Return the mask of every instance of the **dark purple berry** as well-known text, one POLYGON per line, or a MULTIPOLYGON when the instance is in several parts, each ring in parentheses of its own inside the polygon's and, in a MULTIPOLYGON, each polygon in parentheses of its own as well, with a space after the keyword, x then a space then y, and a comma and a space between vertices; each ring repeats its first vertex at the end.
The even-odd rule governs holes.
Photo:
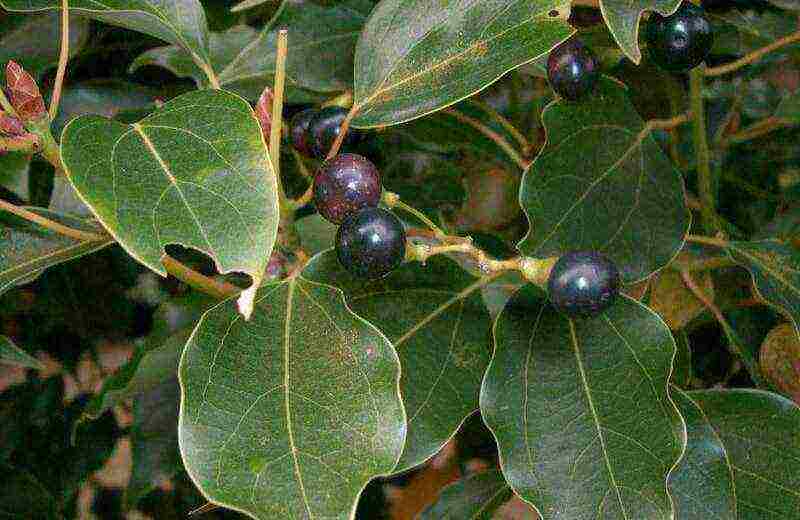
POLYGON ((706 17, 704 9, 685 0, 678 10, 672 15, 665 17, 655 13, 648 19, 646 26, 646 38, 648 45, 648 51, 653 60, 663 69, 675 72, 684 72, 693 68, 705 60, 712 47, 713 41, 713 32, 709 21, 706 17))
POLYGON ((600 314, 612 304, 619 293, 621 283, 619 271, 613 262, 598 252, 590 251, 576 251, 567 253, 560 257, 553 267, 548 280, 548 289, 550 300, 559 310, 572 317, 588 317, 600 314))
POLYGON ((339 262, 350 272, 359 277, 369 279, 377 279, 385 276, 401 265, 405 256, 406 246, 406 236, 402 223, 393 213, 380 208, 366 208, 357 213, 350 215, 340 226, 336 236, 335 248, 339 262))
MULTIPOLYGON (((341 131, 341 126, 348 113, 347 109, 337 106, 331 106, 320 109, 311 120, 309 129, 310 133, 309 140, 313 156, 321 159, 326 157, 333 144, 341 131)), ((347 149, 347 147, 357 144, 358 138, 358 133, 350 130, 342 145, 342 149, 347 149)))
POLYGON ((548 58, 547 69, 549 82, 554 91, 563 98, 571 101, 575 101, 588 94, 593 90, 599 77, 599 63, 592 51, 580 41, 575 38, 568 40, 552 50, 548 58))
POLYGON ((343 153, 323 163, 315 175, 313 184, 314 202, 319 213, 327 220, 336 224, 341 223, 347 216, 367 207, 376 207, 380 200, 382 191, 380 177, 377 169, 371 161, 357 154, 343 153))
POLYGON ((314 108, 310 108, 297 113, 291 120, 290 127, 292 144, 297 151, 308 157, 312 157, 314 152, 311 145, 310 126, 313 119, 317 114, 318 110, 314 108))

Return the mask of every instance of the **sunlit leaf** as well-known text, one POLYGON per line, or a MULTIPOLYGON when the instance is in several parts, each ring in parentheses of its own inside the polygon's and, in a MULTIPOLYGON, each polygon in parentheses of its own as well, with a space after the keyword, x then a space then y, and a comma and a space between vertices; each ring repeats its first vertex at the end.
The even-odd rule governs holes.
POLYGON ((497 510, 501 505, 512 497, 513 492, 503 477, 501 472, 496 470, 490 470, 472 474, 452 484, 444 489, 439 496, 437 501, 420 514, 419 520, 492 520, 497 510))
POLYGON ((407 425, 399 391, 400 364, 390 342, 376 328, 347 310, 342 292, 299 276, 263 287, 258 294, 251 322, 243 321, 229 301, 206 312, 187 345, 180 366, 182 399, 179 428, 180 451, 190 476, 210 501, 266 520, 308 518, 353 518, 357 496, 371 478, 391 472, 401 454, 407 425))
POLYGON ((44 217, 80 231, 97 234, 102 239, 81 241, 54 232, 8 213, 0 211, 0 294, 14 287, 31 281, 47 268, 91 253, 110 245, 114 242, 112 238, 105 234, 96 225, 85 220, 58 214, 42 208, 27 208, 44 217))
POLYGON ((690 215, 685 204, 682 177, 662 151, 628 99, 623 85, 604 77, 591 98, 579 103, 560 101, 552 103, 544 112, 543 119, 547 132, 547 143, 523 178, 520 201, 531 222, 530 233, 519 245, 521 251, 529 256, 542 257, 558 256, 566 251, 577 249, 598 250, 615 260, 626 282, 642 280, 668 263, 681 248, 690 223, 690 215))
POLYGON ((483 304, 480 289, 490 282, 491 278, 476 279, 465 272, 453 261, 440 257, 429 260, 425 266, 415 263, 406 264, 386 278, 374 283, 357 280, 343 269, 332 252, 317 257, 308 269, 308 276, 317 281, 336 286, 344 291, 350 309, 380 329, 395 346, 402 366, 401 389, 408 416, 408 430, 406 445, 396 471, 402 471, 418 465, 436 454, 455 433, 464 420, 477 409, 481 381, 489 359, 491 319, 483 304))
POLYGON ((528 284, 511 299, 498 318, 494 329, 495 353, 483 383, 481 402, 482 415, 498 442, 502 471, 514 491, 535 507, 545 518, 578 520, 591 519, 673 519, 672 505, 665 487, 666 477, 682 451, 673 430, 682 428, 679 415, 666 390, 676 349, 669 329, 652 311, 624 296, 604 314, 592 319, 571 321, 553 309, 539 289, 528 284))
POLYGON ((476 2, 469 0, 449 0, 433 3, 426 0, 383 0, 372 13, 356 48, 355 67, 355 103, 358 113, 352 124, 358 127, 374 127, 395 124, 417 118, 466 98, 491 84, 507 72, 544 54, 575 32, 566 22, 569 15, 569 2, 561 0, 505 0, 489 2, 476 2))
POLYGON ((93 212, 131 256, 159 274, 166 275, 161 259, 168 244, 179 244, 197 249, 211 256, 220 272, 244 272, 252 277, 254 284, 240 298, 245 314, 247 300, 259 285, 276 237, 278 221, 277 185, 258 122, 250 106, 245 100, 224 91, 196 91, 174 99, 140 122, 128 125, 94 116, 83 116, 72 121, 63 131, 62 155, 70 182, 93 212))
POLYGON ((5 336, 0 335, 0 364, 10 365, 36 369, 44 368, 41 362, 14 344, 10 339, 5 336))

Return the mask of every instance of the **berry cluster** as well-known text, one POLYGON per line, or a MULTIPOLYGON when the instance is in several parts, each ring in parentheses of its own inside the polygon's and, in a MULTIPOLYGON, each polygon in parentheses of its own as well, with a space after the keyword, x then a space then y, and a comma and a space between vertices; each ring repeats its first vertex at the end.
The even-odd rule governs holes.
MULTIPOLYGON (((311 108, 300 112, 293 117, 291 123, 291 138, 294 148, 303 155, 323 160, 341 131, 342 124, 347 115, 347 110, 338 106, 330 106, 321 109, 311 108)), ((348 132, 342 147, 346 149, 357 144, 359 137, 358 132, 348 132)))

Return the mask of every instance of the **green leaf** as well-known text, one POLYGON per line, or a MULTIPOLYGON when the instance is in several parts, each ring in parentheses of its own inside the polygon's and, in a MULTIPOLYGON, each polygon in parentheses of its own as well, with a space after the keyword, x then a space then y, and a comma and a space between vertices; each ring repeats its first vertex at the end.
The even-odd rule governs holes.
POLYGON ((743 9, 735 8, 719 11, 715 10, 706 12, 713 26, 715 38, 712 54, 745 54, 770 43, 795 31, 797 27, 797 18, 778 11, 766 10, 758 12, 751 9, 743 9))
MULTIPOLYGON (((0 64, 4 65, 12 59, 24 67, 26 71, 38 79, 49 69, 57 65, 60 53, 61 16, 59 12, 51 12, 43 14, 30 16, 9 16, 0 18, 0 64)), ((69 47, 70 58, 79 55, 89 38, 89 21, 82 17, 70 16, 69 47)))
POLYGON ((167 275, 161 259, 168 244, 180 244, 210 255, 221 273, 244 272, 252 277, 253 285, 239 296, 240 309, 247 316, 255 291, 259 285, 276 238, 278 221, 277 185, 259 124, 249 104, 244 100, 228 92, 208 90, 189 93, 174 99, 140 122, 128 125, 94 116, 83 116, 72 121, 63 132, 62 155, 70 182, 97 217, 130 255, 157 273, 167 275))
POLYGON ((424 267, 417 263, 407 263, 384 279, 371 283, 356 279, 342 268, 333 252, 317 256, 307 269, 307 276, 318 282, 335 286, 344 292, 350 309, 376 326, 388 337, 397 351, 402 368, 401 389, 408 417, 408 431, 405 448, 395 471, 400 472, 418 465, 435 455, 457 431, 466 418, 478 409, 481 380, 489 360, 491 319, 483 303, 480 289, 496 277, 474 278, 462 270, 454 261, 441 257, 431 258, 424 267))
POLYGON ((386 126, 412 120, 457 102, 483 89, 511 70, 544 54, 575 32, 566 21, 569 15, 570 3, 563 0, 505 0, 490 2, 477 2, 465 0, 447 0, 433 3, 426 0, 384 0, 376 6, 365 27, 356 49, 355 64, 355 107, 357 113, 352 125, 363 128, 386 126))
POLYGON ((513 493, 499 470, 489 470, 470 475, 446 487, 441 493, 437 501, 422 512, 418 520, 493 520, 494 514, 501 505, 512 497, 513 493))
POLYGON ((736 491, 734 487, 732 470, 720 437, 705 417, 703 412, 688 394, 675 387, 671 387, 671 394, 685 421, 687 430, 687 446, 682 458, 670 476, 669 489, 675 501, 676 517, 682 520, 736 520, 736 491))
MULTIPOLYGON (((96 241, 81 241, 61 235, 6 212, 0 212, 0 295, 15 286, 24 284, 33 280, 46 268, 92 253, 110 245, 115 241, 110 237, 96 241)), ((97 234, 101 230, 94 224, 86 220, 58 214, 42 208, 26 208, 41 216, 78 230, 97 234)))
POLYGON ((22 199, 26 200, 30 198, 30 181, 29 177, 30 171, 31 155, 23 153, 13 152, 0 155, 0 186, 7 189, 22 199))
POLYGON ((15 345, 10 339, 5 336, 0 336, 0 364, 25 367, 40 370, 43 366, 40 361, 15 345))
POLYGON ((338 227, 326 220, 316 212, 315 214, 296 221, 296 230, 301 240, 304 250, 310 255, 314 255, 320 252, 333 248, 338 227))
POLYGON ((800 251, 775 239, 749 242, 732 242, 728 243, 727 251, 734 260, 749 271, 753 278, 754 288, 759 297, 772 306, 780 310, 794 325, 797 331, 800 324, 800 251))
POLYGON ((547 143, 523 177, 519 199, 531 222, 531 231, 518 246, 524 254, 537 257, 559 256, 565 251, 579 249, 602 251, 616 262, 626 283, 640 281, 670 262, 681 248, 690 223, 690 214, 685 204, 682 177, 661 149, 627 97, 625 88, 613 80, 603 77, 591 99, 580 103, 557 101, 548 106, 542 116, 547 132, 547 143))
POLYGON ((623 51, 635 64, 639 64, 642 56, 638 42, 640 21, 643 15, 647 11, 657 12, 663 15, 667 15, 676 11, 681 4, 683 0, 600 0, 600 6, 605 21, 612 35, 623 51))
POLYGON ((704 390, 676 394, 678 403, 686 421, 689 434, 689 443, 684 458, 676 469, 670 483, 681 520, 732 519, 760 520, 794 518, 800 508, 800 495, 797 491, 800 472, 800 409, 786 398, 763 390, 704 390))
POLYGON ((342 292, 299 276, 263 287, 258 294, 251 322, 244 322, 229 303, 219 304, 204 315, 187 345, 180 364, 182 400, 179 428, 180 450, 188 473, 209 501, 266 520, 308 518, 353 518, 357 498, 370 478, 391 473, 401 453, 407 424, 399 391, 400 364, 390 343, 377 329, 348 310, 342 292))
MULTIPOLYGON (((337 92, 351 87, 353 80, 353 58, 356 42, 366 19, 366 14, 345 4, 327 8, 307 3, 300 5, 288 4, 274 23, 259 32, 246 25, 237 26, 221 33, 210 33, 210 51, 212 63, 222 86, 249 98, 257 98, 265 86, 273 83, 275 68, 278 29, 288 28, 287 81, 289 101, 298 102, 312 96, 311 92, 337 92)), ((172 46, 149 50, 138 57, 131 67, 132 72, 144 65, 160 65, 181 77, 191 77, 201 86, 208 86, 206 76, 180 47, 172 46)))
POLYGON ((0 488, 0 518, 33 518, 45 520, 49 520, 61 518, 55 498, 41 482, 32 474, 24 470, 0 464, 0 470, 3 476, 3 484, 0 488))
POLYGON ((142 497, 154 489, 160 483, 171 478, 180 471, 182 467, 178 445, 178 433, 177 426, 179 413, 180 391, 177 379, 173 371, 173 377, 165 381, 136 397, 134 401, 133 414, 133 424, 131 430, 132 466, 131 478, 125 493, 126 508, 133 508, 142 497))
POLYGON ((795 125, 800 124, 800 90, 796 91, 796 92, 788 94, 782 99, 775 112, 774 116, 795 125))
POLYGON ((666 391, 676 348, 669 329, 651 310, 624 296, 604 314, 592 319, 571 321, 553 309, 540 289, 528 284, 514 296, 495 322, 495 353, 483 383, 480 411, 498 442, 502 471, 515 492, 545 515, 561 519, 672 519, 672 506, 664 485, 668 474, 680 455, 681 446, 672 429, 682 427, 679 416, 666 391))
MULTIPOLYGON (((72 12, 107 23, 123 27, 147 34, 179 46, 187 50, 198 64, 211 64, 208 49, 208 28, 204 10, 199 0, 70 0, 69 7, 72 12)), ((10 11, 35 12, 61 8, 61 0, 0 0, 0 6, 10 11)))

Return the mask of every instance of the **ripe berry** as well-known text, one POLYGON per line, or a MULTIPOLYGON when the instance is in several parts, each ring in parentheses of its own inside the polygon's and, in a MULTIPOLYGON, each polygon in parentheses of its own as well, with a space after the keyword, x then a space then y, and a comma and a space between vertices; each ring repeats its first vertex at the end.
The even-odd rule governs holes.
POLYGON ((336 156, 322 164, 315 176, 313 184, 314 201, 317 209, 324 218, 332 223, 339 224, 348 216, 366 207, 376 207, 381 199, 381 183, 378 171, 374 164, 367 159, 357 154, 344 153, 336 156))
POLYGON ((336 252, 340 263, 354 275, 369 279, 378 279, 388 274, 399 266, 405 257, 406 245, 405 231, 399 219, 392 213, 380 208, 367 208, 351 215, 341 225, 336 236, 336 252))
POLYGON ((317 114, 318 110, 314 108, 309 108, 294 115, 290 122, 291 134, 291 140, 295 149, 302 154, 308 157, 314 156, 310 140, 310 125, 313 119, 317 114))
POLYGON ((548 58, 547 69, 549 83, 556 93, 567 100, 576 101, 592 91, 599 77, 599 63, 592 51, 576 39, 570 39, 552 50, 548 58))
MULTIPOLYGON (((319 110, 311 120, 309 128, 310 135, 308 139, 313 156, 321 159, 325 157, 328 153, 341 130, 341 126, 348 113, 347 109, 337 106, 330 106, 319 110)), ((358 133, 350 131, 342 144, 343 149, 356 144, 358 140, 358 133)))
POLYGON ((646 31, 646 38, 650 55, 657 64, 664 69, 675 72, 684 72, 693 68, 702 62, 710 52, 713 42, 713 35, 711 26, 702 8, 684 0, 680 8, 672 15, 665 17, 655 13, 647 20, 646 31))
POLYGON ((548 280, 548 290, 551 302, 560 310, 566 314, 575 317, 588 317, 598 315, 610 306, 618 295, 620 287, 620 274, 614 263, 599 253, 592 251, 577 251, 564 254, 553 267, 548 280))

